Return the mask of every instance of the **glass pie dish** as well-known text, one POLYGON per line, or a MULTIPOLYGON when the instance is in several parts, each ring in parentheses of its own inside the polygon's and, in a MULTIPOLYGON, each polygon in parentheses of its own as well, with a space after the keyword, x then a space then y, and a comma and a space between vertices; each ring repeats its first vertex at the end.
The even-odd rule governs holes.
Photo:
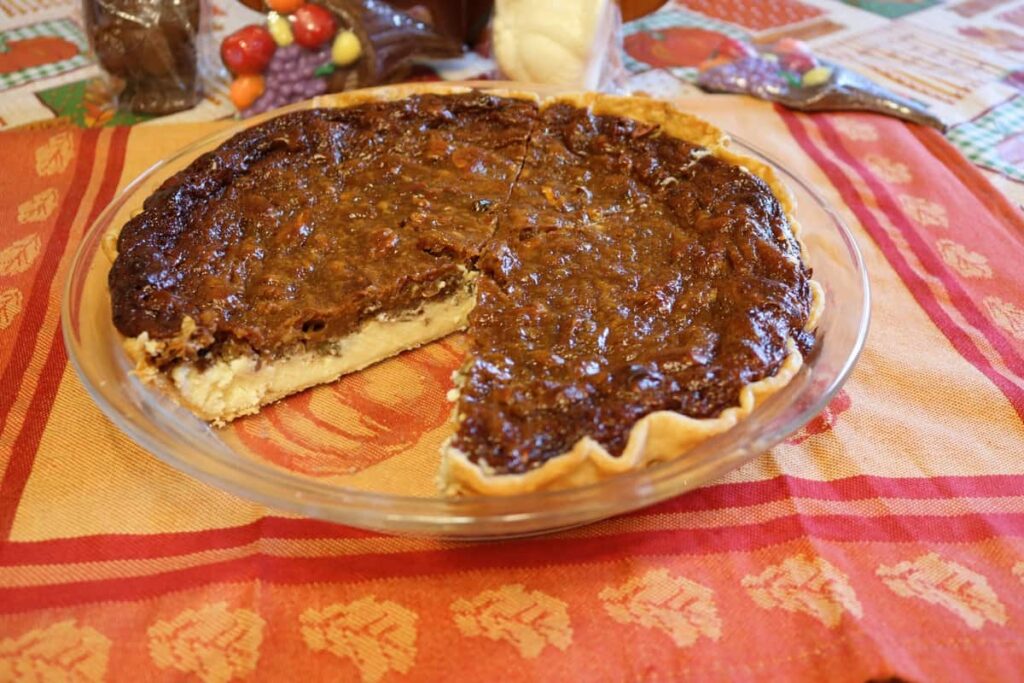
MULTIPOLYGON (((447 398, 451 372, 461 363, 460 335, 455 335, 287 399, 220 429, 208 426, 155 387, 138 381, 112 322, 107 280, 110 264, 103 242, 112 231, 125 223, 164 180, 266 115, 197 141, 150 168, 125 188, 97 219, 82 241, 70 272, 61 312, 68 355, 88 392, 117 427, 150 453, 196 478, 271 507, 362 528, 391 532, 464 538, 486 538, 545 532, 599 520, 652 504, 703 485, 776 445, 820 412, 846 379, 862 348, 868 324, 869 298, 867 277, 857 246, 844 224, 813 189, 747 143, 733 137, 732 150, 772 164, 796 198, 802 237, 815 278, 825 288, 827 305, 819 323, 817 345, 793 380, 730 431, 707 440, 675 460, 574 489, 495 497, 443 498, 434 484, 441 442, 451 431, 447 398)), ((329 96, 272 112, 267 116, 324 105, 329 96)), ((479 84, 480 89, 500 88, 500 84, 479 84)))

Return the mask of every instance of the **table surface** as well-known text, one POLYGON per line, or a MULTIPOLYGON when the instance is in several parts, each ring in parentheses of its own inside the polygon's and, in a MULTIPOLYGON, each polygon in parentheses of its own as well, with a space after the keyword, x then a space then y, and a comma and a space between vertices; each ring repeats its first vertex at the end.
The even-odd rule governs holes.
POLYGON ((635 74, 626 88, 651 89, 662 94, 691 92, 695 68, 719 33, 764 44, 788 37, 807 41, 819 55, 857 71, 896 92, 929 106, 950 128, 947 139, 986 174, 990 182, 1019 205, 1024 205, 1024 14, 1022 0, 847 0, 768 0, 764 2, 701 0, 675 0, 656 11, 624 25, 626 65, 635 74), (683 81, 683 87, 677 86, 671 80, 683 81))
MULTIPOLYGON (((781 16, 803 30, 821 20, 841 25, 853 8, 825 2, 708 3, 688 0, 626 25, 626 48, 636 87, 677 98, 679 105, 762 147, 818 190, 850 227, 863 252, 874 292, 871 330, 863 356, 847 384, 825 411, 787 441, 710 486, 641 511, 555 536, 482 544, 391 537, 282 514, 199 483, 146 454, 110 424, 86 394, 67 360, 58 319, 62 289, 75 248, 92 221, 117 191, 151 163, 224 123, 179 119, 128 126, 24 126, 0 134, 4 166, 0 176, 0 680, 271 680, 304 677, 362 681, 433 680, 813 680, 1006 681, 1024 671, 1024 372, 1024 216, 952 142, 932 131, 871 114, 797 114, 744 97, 694 95, 687 82, 696 30, 777 32, 781 16), (735 11, 731 22, 695 12, 735 11)), ((970 0, 953 3, 862 2, 880 12, 916 11, 896 23, 881 15, 873 33, 839 33, 833 50, 877 36, 916 34, 935 12, 983 18, 1018 13, 1019 2, 970 0)), ((344 388, 309 393, 310 405, 331 419, 350 409, 344 388)), ((273 409, 285 443, 292 419, 288 401, 273 409)), ((365 445, 397 428, 384 419, 363 436, 365 445)), ((294 451, 315 470, 323 454, 294 451)), ((927 40, 967 40, 936 31, 927 40)), ((27 5, 1 0, 4 13, 27 5)))
MULTIPOLYGON (((1024 0, 727 0, 629 0, 623 3, 626 62, 630 75, 623 86, 625 90, 642 90, 669 97, 693 93, 694 67, 724 35, 762 43, 792 36, 807 41, 823 55, 931 107, 952 126, 948 139, 985 172, 993 184, 1016 203, 1024 205, 1024 15, 1024 0)), ((205 99, 194 110, 152 120, 117 111, 114 90, 88 53, 80 16, 80 3, 73 0, 0 0, 0 45, 12 45, 27 37, 54 37, 45 47, 34 45, 29 62, 0 47, 0 130, 28 124, 50 125, 68 122, 84 127, 214 120, 232 115, 233 110, 226 96, 227 78, 212 49, 203 60, 205 99)), ((241 25, 262 21, 261 17, 235 0, 209 0, 212 46, 241 25)), ((441 78, 470 78, 493 69, 492 61, 472 55, 466 59, 434 64, 434 69, 441 78)))

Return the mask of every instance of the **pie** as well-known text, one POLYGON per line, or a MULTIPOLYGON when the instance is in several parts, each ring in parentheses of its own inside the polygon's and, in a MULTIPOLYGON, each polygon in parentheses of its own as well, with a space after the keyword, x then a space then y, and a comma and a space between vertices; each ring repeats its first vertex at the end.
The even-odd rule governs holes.
POLYGON ((455 378, 455 432, 442 448, 440 482, 445 493, 502 495, 580 485, 681 455, 698 442, 730 428, 791 379, 812 347, 824 297, 807 266, 791 197, 767 165, 729 152, 726 137, 711 125, 655 100, 587 94, 551 96, 438 86, 403 87, 336 96, 334 106, 287 113, 243 131, 166 181, 115 236, 109 280, 113 318, 142 381, 157 383, 197 416, 219 425, 287 396, 465 328, 469 354, 455 378))

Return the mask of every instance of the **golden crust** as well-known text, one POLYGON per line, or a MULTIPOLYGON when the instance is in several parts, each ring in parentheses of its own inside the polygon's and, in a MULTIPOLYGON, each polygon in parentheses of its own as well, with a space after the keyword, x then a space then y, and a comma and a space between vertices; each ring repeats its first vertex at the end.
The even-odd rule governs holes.
POLYGON ((643 97, 594 94, 590 108, 594 114, 616 116, 635 120, 658 126, 663 133, 707 148, 713 152, 724 148, 728 141, 727 135, 707 121, 681 111, 668 102, 643 97))
MULTIPOLYGON (((616 475, 680 457, 696 445, 733 427, 769 397, 786 386, 802 367, 803 358, 794 341, 788 339, 786 358, 776 374, 741 388, 736 406, 725 410, 715 418, 697 419, 669 411, 658 411, 641 418, 632 428, 623 453, 616 458, 589 436, 581 438, 570 451, 549 460, 536 469, 520 474, 495 473, 488 468, 472 462, 448 440, 443 446, 439 485, 446 495, 475 494, 509 496, 541 490, 565 489, 592 484, 616 475)), ((735 154, 727 148, 728 136, 708 122, 680 111, 668 103, 641 97, 624 97, 590 93, 567 93, 544 98, 542 108, 563 102, 590 109, 593 113, 625 117, 659 126, 663 133, 707 148, 711 154, 744 168, 764 181, 781 202, 806 263, 806 252, 795 215, 796 201, 771 167, 755 159, 735 154)), ((824 291, 818 283, 811 280, 812 303, 806 329, 813 331, 824 308, 824 291)))
MULTIPOLYGON (((311 100, 310 108, 326 107, 345 108, 371 102, 385 102, 401 100, 414 95, 432 94, 443 95, 465 94, 477 90, 505 98, 526 100, 540 103, 543 99, 535 92, 513 88, 489 87, 485 84, 481 87, 449 84, 442 82, 400 84, 356 91, 333 93, 319 96, 311 100)), ((280 114, 268 113, 269 118, 280 114)))
POLYGON ((612 476, 660 462, 677 458, 698 444, 733 427, 766 399, 787 384, 802 366, 802 355, 790 339, 787 345, 788 355, 777 373, 771 377, 745 386, 740 392, 737 406, 725 410, 716 418, 696 419, 671 411, 659 411, 646 415, 633 426, 622 454, 616 458, 590 437, 582 437, 570 451, 549 460, 540 467, 522 474, 494 474, 469 461, 465 454, 447 443, 443 445, 443 458, 440 476, 443 490, 448 495, 471 493, 487 495, 513 495, 541 490, 563 489, 592 484, 612 476))

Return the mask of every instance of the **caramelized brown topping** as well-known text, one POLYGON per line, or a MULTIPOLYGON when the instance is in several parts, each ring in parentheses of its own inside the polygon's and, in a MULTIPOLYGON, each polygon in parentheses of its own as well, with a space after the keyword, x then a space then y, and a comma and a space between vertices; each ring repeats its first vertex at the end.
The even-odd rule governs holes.
POLYGON ((371 316, 408 311, 461 285, 465 268, 479 270, 478 301, 470 322, 471 356, 466 368, 455 447, 499 472, 524 472, 570 449, 588 435, 618 455, 635 421, 652 411, 671 410, 695 417, 711 417, 736 404, 741 386, 775 374, 785 356, 785 341, 792 336, 806 352, 814 341, 804 330, 811 299, 808 272, 781 206, 763 180, 649 125, 557 104, 540 114, 532 103, 474 94, 412 97, 404 101, 289 114, 242 133, 167 182, 123 230, 110 280, 115 323, 124 335, 173 339, 187 315, 200 326, 192 347, 170 348, 162 362, 247 353, 272 355, 342 337, 371 316))
MULTIPOLYGON (((145 204, 145 211, 125 226, 118 241, 119 255, 109 276, 116 327, 126 336, 175 337, 186 315, 199 325, 187 357, 244 353, 279 354, 297 345, 333 340, 349 333, 368 317, 413 309, 424 301, 451 293, 494 230, 497 206, 504 204, 520 166, 536 108, 533 103, 473 95, 413 97, 399 102, 369 104, 346 109, 313 110, 286 115, 240 133, 169 180, 145 204)), ((163 362, 179 360, 178 349, 163 362)))
POLYGON ((485 461, 497 471, 523 472, 571 449, 580 438, 590 435, 614 454, 620 454, 634 422, 650 412, 669 409, 694 417, 711 417, 736 404, 741 386, 773 375, 785 358, 785 340, 793 335, 806 347, 813 341, 802 329, 810 310, 809 275, 779 203, 762 180, 678 139, 656 135, 637 122, 591 115, 569 106, 549 107, 531 141, 527 161, 484 258, 477 305, 471 317, 472 351, 458 410, 464 417, 454 444, 475 462, 485 461))

